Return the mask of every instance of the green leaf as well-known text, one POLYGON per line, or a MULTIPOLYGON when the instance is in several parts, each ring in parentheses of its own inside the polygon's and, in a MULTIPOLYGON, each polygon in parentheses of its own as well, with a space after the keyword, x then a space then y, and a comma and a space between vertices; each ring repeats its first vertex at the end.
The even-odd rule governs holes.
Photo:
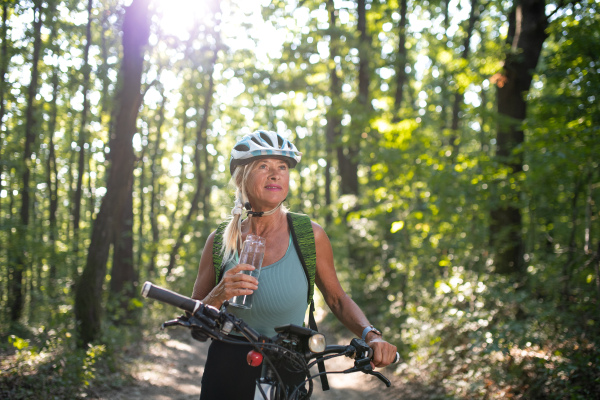
POLYGON ((29 347, 29 341, 18 337, 14 335, 11 335, 8 340, 16 349, 21 350, 25 348, 29 347))

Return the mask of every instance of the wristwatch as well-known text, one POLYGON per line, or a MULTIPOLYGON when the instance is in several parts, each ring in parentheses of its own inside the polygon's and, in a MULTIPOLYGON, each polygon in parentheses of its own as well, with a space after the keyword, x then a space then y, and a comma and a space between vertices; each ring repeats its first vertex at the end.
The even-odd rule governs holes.
POLYGON ((370 325, 365 328, 362 333, 362 340, 365 341, 368 333, 371 332, 375 333, 377 335, 382 336, 382 333, 372 325, 370 325))

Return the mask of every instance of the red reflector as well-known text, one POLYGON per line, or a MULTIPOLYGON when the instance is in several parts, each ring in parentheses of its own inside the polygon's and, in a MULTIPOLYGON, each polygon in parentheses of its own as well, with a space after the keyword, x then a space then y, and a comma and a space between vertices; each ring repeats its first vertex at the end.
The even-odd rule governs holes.
POLYGON ((263 355, 255 350, 251 350, 247 355, 247 361, 248 365, 255 367, 261 365, 261 364, 263 360, 263 355))

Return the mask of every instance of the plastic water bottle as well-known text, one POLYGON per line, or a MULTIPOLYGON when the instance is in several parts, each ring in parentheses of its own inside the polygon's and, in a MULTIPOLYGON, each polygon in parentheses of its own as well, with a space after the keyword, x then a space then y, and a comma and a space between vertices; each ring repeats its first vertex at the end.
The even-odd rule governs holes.
MULTIPOLYGON (((256 268, 252 271, 245 270, 240 272, 254 277, 258 279, 260 274, 265 248, 266 239, 256 235, 248 234, 243 244, 243 248, 240 257, 239 264, 249 264, 256 268)), ((252 306, 252 302, 253 294, 236 296, 228 303, 232 306, 246 309, 250 309, 252 306)))

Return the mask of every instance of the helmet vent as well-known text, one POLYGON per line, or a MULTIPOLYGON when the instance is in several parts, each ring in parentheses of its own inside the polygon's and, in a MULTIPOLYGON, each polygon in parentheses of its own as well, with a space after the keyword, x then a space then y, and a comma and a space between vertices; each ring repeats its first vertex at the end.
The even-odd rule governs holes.
POLYGON ((274 147, 274 144, 271 139, 265 132, 261 131, 260 132, 260 137, 272 147, 274 147))
POLYGON ((239 144, 235 146, 234 149, 238 151, 248 151, 249 149, 249 147, 247 145, 243 144, 239 144))

